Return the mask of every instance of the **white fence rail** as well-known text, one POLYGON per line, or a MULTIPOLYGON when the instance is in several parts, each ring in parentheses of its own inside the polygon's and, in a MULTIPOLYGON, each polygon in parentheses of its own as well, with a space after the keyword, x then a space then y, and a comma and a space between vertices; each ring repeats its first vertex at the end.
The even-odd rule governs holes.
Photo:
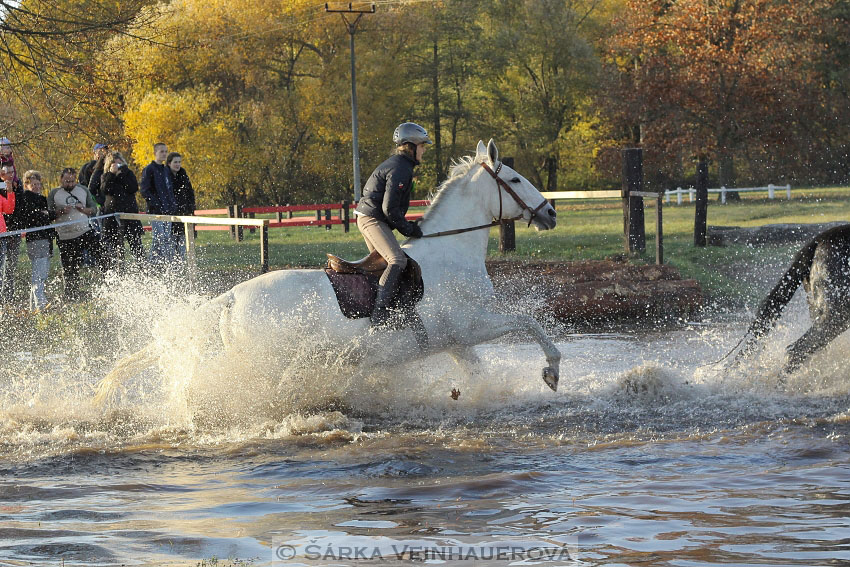
MULTIPOLYGON (((728 188, 724 187, 707 189, 709 193, 719 193, 721 196, 721 202, 725 204, 727 199, 726 198, 727 193, 732 192, 741 192, 768 191, 768 199, 774 199, 777 190, 785 191, 787 200, 791 200, 791 185, 787 184, 783 186, 769 184, 764 187, 736 188, 728 188)), ((687 194, 690 202, 695 202, 695 188, 691 187, 684 189, 679 187, 675 190, 669 190, 665 191, 666 199, 667 204, 671 202, 671 195, 676 195, 676 200, 677 204, 681 205, 683 201, 683 195, 687 194)))

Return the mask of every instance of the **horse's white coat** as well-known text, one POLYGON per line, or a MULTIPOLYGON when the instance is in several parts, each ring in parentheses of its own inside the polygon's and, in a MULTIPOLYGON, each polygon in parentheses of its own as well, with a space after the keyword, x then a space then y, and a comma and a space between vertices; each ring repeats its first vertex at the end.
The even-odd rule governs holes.
MULTIPOLYGON (((294 364, 325 352, 324 360, 357 361, 361 369, 393 364, 446 351, 466 368, 478 359, 471 347, 514 331, 527 331, 543 349, 547 362, 543 375, 554 390, 559 373, 560 353, 537 322, 529 316, 502 314, 493 310, 494 291, 485 266, 489 230, 484 229, 448 236, 412 240, 403 245, 404 250, 421 265, 425 292, 417 308, 429 336, 429 348, 424 351, 420 349, 411 330, 371 330, 368 318, 348 319, 341 313, 333 289, 322 270, 284 270, 272 272, 239 284, 210 302, 199 315, 199 325, 208 326, 216 321, 225 348, 235 356, 262 357, 294 364)), ((498 152, 491 139, 487 147, 480 141, 475 158, 465 158, 455 165, 420 225, 425 234, 486 224, 500 215, 499 192, 503 218, 531 215, 515 202, 479 164, 486 163, 495 170, 498 163, 498 152)), ((532 184, 509 167, 503 166, 499 175, 531 208, 535 207, 545 199, 532 184)), ((555 210, 547 203, 532 221, 538 229, 547 229, 555 227, 555 210)), ((111 391, 118 379, 114 370, 102 383, 101 394, 111 391)))

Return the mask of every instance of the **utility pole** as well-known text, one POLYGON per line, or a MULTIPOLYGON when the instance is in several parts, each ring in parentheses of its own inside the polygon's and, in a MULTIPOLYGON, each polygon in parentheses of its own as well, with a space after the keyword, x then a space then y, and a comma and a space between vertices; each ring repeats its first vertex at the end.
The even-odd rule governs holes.
POLYGON ((353 177, 355 201, 359 201, 361 196, 360 165, 359 161, 358 114, 356 91, 354 36, 361 18, 365 14, 375 13, 376 9, 375 4, 369 4, 367 8, 355 7, 354 3, 339 4, 343 7, 330 8, 330 3, 325 3, 325 9, 327 13, 340 13, 350 36, 350 63, 351 85, 352 127, 353 177), (352 22, 345 15, 356 15, 352 22))

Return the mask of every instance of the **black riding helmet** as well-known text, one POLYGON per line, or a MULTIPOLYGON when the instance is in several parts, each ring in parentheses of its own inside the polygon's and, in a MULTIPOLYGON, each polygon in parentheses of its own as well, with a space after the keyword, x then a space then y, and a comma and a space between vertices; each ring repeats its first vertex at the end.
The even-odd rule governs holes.
POLYGON ((393 141, 397 147, 407 143, 411 143, 415 145, 423 143, 429 144, 433 143, 429 137, 425 128, 415 123, 410 122, 406 122, 399 125, 395 130, 393 134, 393 141))

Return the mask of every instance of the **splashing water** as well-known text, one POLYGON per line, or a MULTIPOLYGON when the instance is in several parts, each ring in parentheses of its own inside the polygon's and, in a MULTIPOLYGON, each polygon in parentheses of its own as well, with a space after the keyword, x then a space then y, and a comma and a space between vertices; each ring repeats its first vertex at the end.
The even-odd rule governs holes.
MULTIPOLYGON (((539 378, 540 350, 516 337, 476 348, 482 364, 468 377, 444 354, 365 376, 353 371, 338 352, 321 352, 292 362, 268 353, 306 350, 305 338, 293 336, 289 345, 258 345, 259 358, 227 351, 216 336, 197 342, 192 334, 203 321, 204 297, 165 280, 137 276, 106 281, 91 314, 56 329, 31 329, 22 349, 7 356, 0 387, 0 559, 49 562, 60 556, 81 564, 186 562, 212 556, 257 557, 259 565, 273 561, 269 542, 276 540, 338 542, 357 537, 426 541, 460 535, 495 538, 530 534, 561 542, 574 535, 587 564, 630 563, 650 552, 658 565, 693 552, 714 561, 810 563, 822 552, 808 530, 818 529, 818 538, 840 537, 838 510, 850 493, 847 456, 850 337, 842 336, 779 388, 777 374, 786 346, 808 326, 803 302, 795 302, 762 351, 733 373, 703 364, 721 357, 743 334, 747 321, 734 319, 673 330, 598 335, 561 333, 558 344, 563 356, 560 392, 552 393, 539 378), (118 359, 153 341, 158 363, 126 382, 105 410, 91 403, 93 388, 118 359), (809 510, 810 516, 785 517, 787 508, 809 510), (17 532, 3 531, 3 523, 12 521, 17 532)), ((846 549, 832 549, 830 557, 846 557, 846 549)))

